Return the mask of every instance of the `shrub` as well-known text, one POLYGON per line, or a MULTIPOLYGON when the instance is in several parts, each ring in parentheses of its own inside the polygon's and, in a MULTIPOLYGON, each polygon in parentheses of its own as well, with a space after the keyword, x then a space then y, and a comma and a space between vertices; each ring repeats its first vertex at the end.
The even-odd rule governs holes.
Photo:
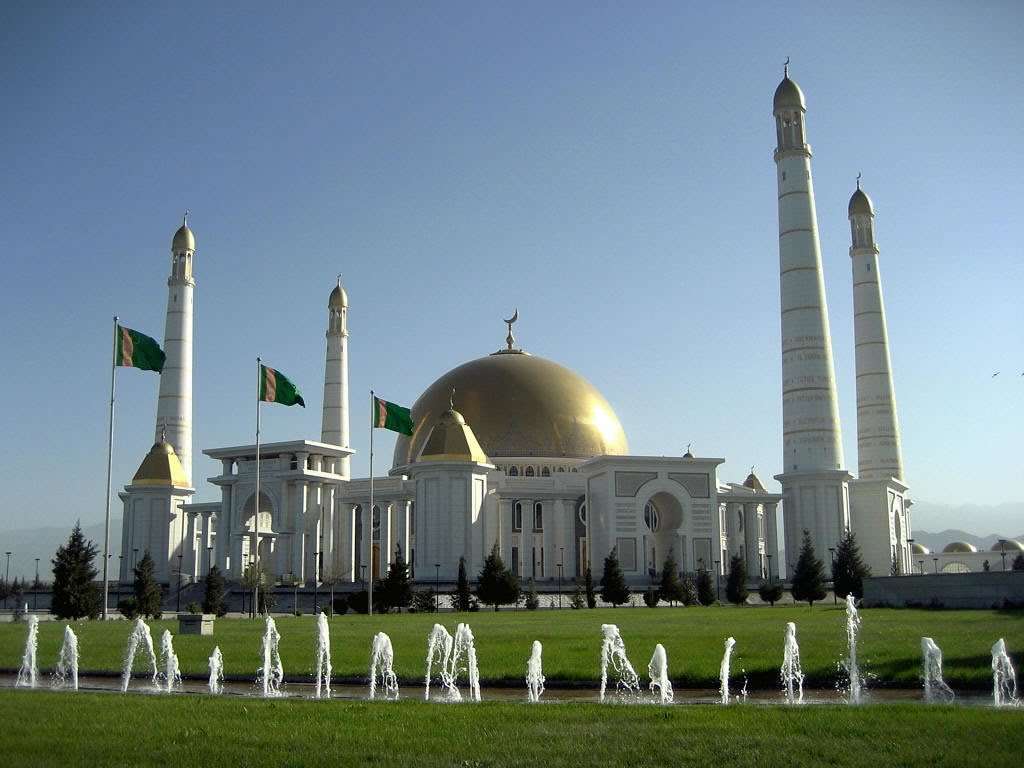
POLYGON ((345 595, 339 595, 334 598, 332 605, 334 614, 337 615, 343 615, 348 611, 349 605, 349 598, 345 595))
POLYGON ((783 594, 783 588, 781 584, 777 583, 770 583, 762 581, 758 589, 758 593, 762 601, 769 602, 773 607, 775 602, 779 601, 783 594))
POLYGON ((537 610, 540 604, 539 597, 536 590, 535 580, 531 576, 527 593, 525 597, 524 605, 527 610, 537 610))
POLYGON ((576 610, 582 609, 586 604, 586 599, 582 588, 578 583, 570 597, 569 604, 570 608, 576 610))
POLYGON ((117 604, 118 611, 128 620, 133 620, 139 616, 138 606, 136 599, 132 597, 120 599, 117 604))
POLYGON ((415 612, 430 613, 435 612, 436 606, 435 597, 436 599, 436 593, 432 587, 427 589, 413 591, 412 605, 411 610, 415 612))
POLYGON ((645 592, 643 598, 646 605, 651 608, 655 608, 659 604, 660 599, 658 591, 652 586, 649 586, 645 592))
POLYGON ((368 612, 369 598, 368 593, 365 589, 349 594, 348 601, 348 608, 359 614, 365 614, 368 612))
POLYGON ((187 605, 186 610, 191 614, 197 614, 201 613, 201 607, 198 602, 192 601, 187 605))

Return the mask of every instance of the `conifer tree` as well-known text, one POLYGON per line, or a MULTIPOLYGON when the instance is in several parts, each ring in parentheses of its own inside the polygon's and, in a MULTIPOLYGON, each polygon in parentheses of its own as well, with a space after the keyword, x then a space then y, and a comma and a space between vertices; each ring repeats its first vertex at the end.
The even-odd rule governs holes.
POLYGON ((385 612, 396 607, 400 613, 403 607, 407 608, 412 604, 413 596, 412 588, 409 580, 408 567, 399 545, 396 549, 395 561, 390 564, 386 577, 382 582, 381 597, 383 603, 382 607, 385 612))
POLYGON ((762 581, 759 586, 758 592, 762 601, 769 602, 772 607, 781 598, 783 593, 783 588, 781 584, 772 582, 762 581))
POLYGON ((460 556, 458 575, 455 592, 452 595, 452 606, 456 611, 463 612, 469 611, 471 607, 471 593, 467 575, 465 558, 460 556))
POLYGON ((870 568, 864 563, 853 531, 847 528, 836 550, 836 557, 832 567, 832 574, 833 586, 837 598, 844 600, 849 593, 858 598, 863 597, 863 580, 871 575, 870 568))
POLYGON ((578 610, 583 608, 586 604, 586 599, 582 588, 577 582, 569 600, 569 605, 571 609, 578 610))
POLYGON ((1024 571, 1024 553, 1022 553, 1017 555, 1012 564, 1012 571, 1024 571))
POLYGON ((203 612, 221 617, 227 613, 227 607, 224 599, 225 591, 225 581, 223 573, 217 566, 213 564, 207 576, 204 589, 204 598, 202 606, 203 612))
POLYGON ((692 606, 699 603, 697 590, 692 579, 687 575, 682 580, 682 601, 685 606, 692 606))
POLYGON ((730 562, 729 571, 727 576, 726 591, 726 596, 729 602, 738 605, 746 601, 749 593, 747 587, 747 575, 746 566, 743 558, 738 555, 732 555, 730 562))
POLYGON ((539 597, 536 588, 534 577, 531 577, 529 581, 528 587, 524 604, 527 610, 537 610, 540 604, 539 597))
POLYGON ((677 602, 684 602, 685 595, 683 585, 679 577, 678 567, 674 558, 674 554, 672 549, 670 549, 663 566, 662 571, 662 577, 659 589, 659 598, 673 605, 677 602))
POLYGON ((616 548, 613 548, 604 561, 604 572, 600 583, 602 600, 615 606, 627 603, 630 598, 630 593, 620 566, 616 548))
POLYGON ((585 594, 587 607, 590 609, 596 608, 597 602, 591 568, 588 563, 585 572, 585 594))
POLYGON ((824 566, 822 560, 816 556, 809 532, 806 528, 803 532, 803 537, 798 559, 791 579, 791 591, 795 601, 806 601, 813 607, 813 602, 824 599, 827 593, 824 566))
POLYGON ((493 606, 495 611, 499 610, 499 605, 513 604, 517 602, 520 595, 520 591, 516 577, 510 570, 506 569, 500 556, 497 542, 495 542, 489 555, 485 560, 482 570, 478 576, 477 591, 477 596, 482 603, 493 606))
POLYGON ((697 600, 701 605, 706 606, 713 604, 717 599, 715 584, 711 576, 710 571, 702 567, 698 569, 696 589, 697 595, 697 600))
POLYGON ((98 550, 93 542, 86 540, 81 530, 80 523, 76 522, 67 544, 59 547, 52 562, 54 576, 51 612, 60 619, 77 619, 83 617, 96 618, 100 613, 99 598, 99 588, 95 581, 97 571, 92 564, 98 550))
POLYGON ((155 565, 153 559, 147 549, 143 556, 134 569, 134 592, 138 614, 147 618, 160 618, 162 614, 163 587, 155 579, 155 565))

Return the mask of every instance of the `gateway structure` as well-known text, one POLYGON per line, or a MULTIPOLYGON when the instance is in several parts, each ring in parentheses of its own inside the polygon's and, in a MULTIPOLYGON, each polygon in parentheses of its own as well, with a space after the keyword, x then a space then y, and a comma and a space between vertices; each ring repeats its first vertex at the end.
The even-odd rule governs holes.
POLYGON ((753 472, 742 482, 722 482, 717 472, 724 459, 686 454, 673 457, 633 456, 613 407, 594 386, 576 372, 517 347, 509 320, 504 347, 441 374, 412 405, 413 435, 399 437, 387 475, 371 479, 350 477, 347 296, 339 281, 328 297, 322 428, 319 438, 263 444, 259 453, 260 490, 256 497, 256 445, 205 449, 222 467, 209 482, 220 491, 220 501, 191 505, 191 329, 193 236, 186 223, 173 237, 166 346, 171 377, 161 382, 155 445, 123 493, 122 580, 145 550, 154 555, 159 579, 200 580, 214 563, 234 580, 256 559, 280 582, 357 584, 382 577, 400 550, 416 582, 454 581, 462 558, 470 575, 478 573, 493 545, 520 579, 552 583, 601 572, 603 560, 614 548, 627 579, 638 587, 656 578, 670 552, 681 571, 712 570, 724 574, 733 555, 741 556, 752 580, 786 575, 776 535, 779 502, 785 500, 785 548, 794 562, 803 530, 807 528, 820 555, 852 526, 876 575, 910 563, 910 531, 870 199, 858 188, 849 204, 856 307, 860 480, 845 470, 805 122, 804 95, 787 74, 775 94, 779 198, 784 444, 781 494, 769 492, 753 472))

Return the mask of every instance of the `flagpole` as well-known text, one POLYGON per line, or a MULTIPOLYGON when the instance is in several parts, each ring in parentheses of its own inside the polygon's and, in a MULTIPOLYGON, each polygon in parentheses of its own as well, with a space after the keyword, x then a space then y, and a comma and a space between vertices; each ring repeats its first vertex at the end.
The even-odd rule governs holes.
POLYGON ((104 534, 103 583, 103 604, 102 617, 104 621, 108 619, 108 597, 109 593, 108 576, 109 548, 110 502, 112 479, 112 449, 114 422, 115 384, 117 335, 118 316, 113 316, 113 343, 111 359, 111 377, 108 446, 108 456, 104 534))
POLYGON ((373 450, 374 418, 375 399, 373 390, 371 390, 371 418, 369 447, 369 468, 370 482, 369 521, 367 537, 368 545, 368 561, 370 576, 368 591, 368 616, 373 614, 373 562, 372 558, 373 550, 373 532, 374 498, 373 450))
POLYGON ((260 394, 262 379, 262 369, 261 358, 257 356, 257 384, 256 429, 255 437, 256 443, 256 469, 255 502, 254 506, 255 512, 255 544, 253 604, 252 609, 254 618, 259 615, 258 602, 260 575, 259 565, 260 511, 260 394))

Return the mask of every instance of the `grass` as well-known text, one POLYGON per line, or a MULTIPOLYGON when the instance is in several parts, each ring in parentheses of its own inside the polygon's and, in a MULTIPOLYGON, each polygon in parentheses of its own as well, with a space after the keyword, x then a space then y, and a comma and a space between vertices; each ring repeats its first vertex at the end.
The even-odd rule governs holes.
MULTIPOLYGON (((725 637, 736 637, 733 672, 745 671, 752 690, 777 689, 785 622, 795 621, 808 685, 830 688, 838 680, 837 661, 846 653, 845 612, 842 606, 822 605, 812 607, 651 609, 641 608, 454 614, 346 615, 330 619, 332 659, 336 679, 365 680, 372 637, 378 630, 388 632, 394 645, 396 671, 404 684, 423 680, 427 633, 437 620, 453 632, 458 621, 469 622, 474 632, 483 683, 521 685, 533 639, 544 644, 544 673, 550 683, 594 685, 599 677, 600 624, 618 624, 634 667, 643 672, 657 642, 666 647, 671 678, 677 687, 716 687, 725 637)), ((921 672, 920 637, 932 636, 943 652, 946 678, 954 688, 984 689, 991 687, 990 646, 1003 637, 1018 668, 1024 651, 1024 611, 949 611, 872 609, 861 611, 862 627, 858 659, 875 686, 918 686, 921 672)), ((175 635, 174 643, 184 674, 202 678, 208 675, 208 658, 215 644, 221 648, 228 676, 252 680, 259 665, 263 621, 218 619, 214 636, 175 635)), ((131 626, 128 622, 83 622, 72 625, 79 637, 80 669, 86 673, 119 673, 131 626)), ((281 638, 280 651, 287 677, 294 680, 312 679, 316 621, 311 617, 281 617, 276 620, 281 638)), ((0 670, 17 670, 24 647, 26 624, 0 624, 0 670)), ((43 673, 53 669, 63 636, 65 622, 42 622, 39 627, 38 664, 43 673)), ((151 622, 156 645, 164 628, 177 633, 176 619, 151 622)))
POLYGON ((5 725, 2 738, 5 767, 91 765, 316 766, 361 765, 392 766, 568 766, 603 765, 642 766, 685 765, 874 767, 880 765, 951 767, 1015 762, 1024 749, 1024 712, 970 707, 945 707, 901 704, 855 707, 709 706, 673 707, 572 704, 530 705, 494 702, 456 705, 427 704, 420 702, 369 702, 248 699, 189 695, 157 696, 0 690, 0 718, 5 725))

